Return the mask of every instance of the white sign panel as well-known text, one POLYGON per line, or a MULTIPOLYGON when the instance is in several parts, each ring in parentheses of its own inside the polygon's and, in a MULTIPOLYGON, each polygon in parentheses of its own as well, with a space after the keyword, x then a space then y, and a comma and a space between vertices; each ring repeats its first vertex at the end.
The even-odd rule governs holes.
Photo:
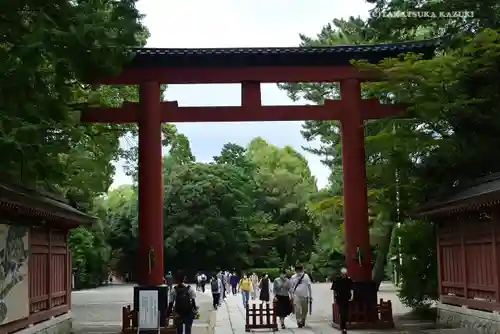
POLYGON ((158 312, 159 312, 158 305, 158 290, 139 290, 139 319, 138 324, 139 328, 144 329, 158 329, 159 325, 159 321, 158 312))

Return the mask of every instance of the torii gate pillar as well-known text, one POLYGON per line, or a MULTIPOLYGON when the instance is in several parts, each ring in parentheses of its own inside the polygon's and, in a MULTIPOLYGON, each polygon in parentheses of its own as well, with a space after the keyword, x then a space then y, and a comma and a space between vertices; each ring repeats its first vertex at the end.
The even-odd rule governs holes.
MULTIPOLYGON (((343 176, 344 214, 345 256, 348 273, 354 282, 354 300, 351 304, 351 311, 362 316, 354 321, 356 327, 367 328, 379 323, 377 299, 377 287, 371 279, 372 266, 368 219, 368 209, 364 139, 364 121, 362 105, 360 81, 355 79, 348 79, 340 82, 340 92, 341 98, 344 102, 344 111, 340 119, 341 123, 342 162, 343 176)), ((337 313, 334 305, 334 324, 337 313)), ((349 326, 354 325, 351 321, 349 326)))
POLYGON ((161 119, 160 105, 161 99, 160 83, 155 82, 140 83, 139 90, 140 111, 138 117, 138 149, 139 153, 138 174, 138 193, 139 215, 138 234, 139 246, 137 271, 140 285, 163 285, 163 268, 164 264, 163 253, 164 248, 163 229, 163 193, 161 119))
POLYGON ((344 212, 345 250, 346 263, 349 275, 356 281, 370 281, 372 268, 368 220, 368 210, 366 176, 364 141, 364 121, 362 114, 360 81, 353 79, 348 79, 340 83, 341 100, 345 100, 345 109, 341 119, 341 133, 343 180, 344 212))

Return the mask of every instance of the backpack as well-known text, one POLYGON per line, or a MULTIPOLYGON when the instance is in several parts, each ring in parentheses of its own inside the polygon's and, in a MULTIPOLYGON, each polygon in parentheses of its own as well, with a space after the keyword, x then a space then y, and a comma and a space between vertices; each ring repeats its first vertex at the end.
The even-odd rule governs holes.
POLYGON ((178 315, 182 316, 186 316, 192 313, 193 311, 193 306, 192 299, 189 293, 190 286, 186 286, 182 285, 183 286, 176 286, 175 289, 176 293, 175 306, 175 311, 178 315))
POLYGON ((218 292, 219 288, 218 280, 216 279, 212 279, 211 284, 211 289, 212 293, 214 293, 218 292))

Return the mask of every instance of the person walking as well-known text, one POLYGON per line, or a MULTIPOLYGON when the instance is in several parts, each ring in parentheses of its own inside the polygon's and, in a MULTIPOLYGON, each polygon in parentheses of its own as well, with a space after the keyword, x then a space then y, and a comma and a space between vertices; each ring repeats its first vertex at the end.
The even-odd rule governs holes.
POLYGON ((223 290, 222 283, 220 279, 215 275, 213 275, 210 284, 212 294, 213 302, 213 306, 215 310, 220 306, 221 302, 221 294, 223 290))
POLYGON ((292 288, 291 284, 289 280, 286 276, 286 270, 282 270, 279 277, 276 278, 273 283, 273 289, 274 299, 276 310, 276 314, 279 319, 280 323, 282 329, 285 329, 285 318, 292 313, 292 302, 290 298, 290 292, 292 288))
POLYGON ((292 291, 294 308, 297 324, 299 328, 304 328, 306 320, 308 314, 309 302, 312 301, 312 297, 311 280, 308 274, 304 272, 304 269, 302 265, 295 265, 295 273, 291 279, 293 288, 292 291))
POLYGON ((250 277, 250 278, 252 285, 252 291, 251 296, 252 300, 253 300, 257 299, 258 293, 259 278, 257 274, 256 273, 252 273, 252 274, 250 277))
POLYGON ((176 272, 175 280, 177 284, 170 292, 170 302, 167 311, 168 316, 175 312, 174 323, 178 334, 191 334, 192 329, 192 325, 198 311, 198 308, 196 304, 196 293, 189 285, 185 284, 185 275, 183 271, 176 272))
POLYGON ((199 292, 201 291, 201 274, 199 271, 196 275, 195 280, 196 278, 196 291, 199 292))
POLYGON ((352 279, 347 275, 347 268, 343 267, 341 270, 341 274, 340 278, 333 280, 331 288, 333 292, 334 296, 334 301, 338 307, 340 318, 340 329, 342 333, 347 333, 347 324, 349 316, 349 303, 353 300, 354 296, 353 283, 352 279))
POLYGON ((174 281, 173 276, 171 271, 167 271, 169 272, 166 274, 164 279, 165 283, 169 288, 170 289, 174 283, 174 281))
POLYGON ((200 278, 200 288, 202 293, 205 293, 205 286, 208 280, 207 281, 207 276, 203 273, 201 273, 200 278))
POLYGON ((226 299, 227 297, 230 293, 231 289, 230 278, 231 280, 231 273, 228 271, 227 270, 224 274, 225 280, 224 279, 225 285, 225 295, 226 299))
POLYGON ((220 271, 220 279, 222 284, 221 301, 221 302, 226 298, 227 290, 226 291, 225 276, 224 271, 220 271))
POLYGON ((259 300, 262 302, 268 302, 270 301, 270 297, 271 287, 270 280, 268 274, 265 274, 263 278, 260 281, 258 285, 259 291, 260 291, 259 296, 259 300))
POLYGON ((247 308, 249 303, 250 293, 252 286, 251 280, 246 276, 248 275, 244 273, 242 279, 240 280, 238 285, 242 295, 243 307, 247 308))
POLYGON ((222 285, 222 287, 220 299, 221 301, 225 299, 226 295, 225 282, 225 276, 223 271, 219 271, 218 275, 217 273, 217 278, 221 281, 222 285))
POLYGON ((237 276, 235 272, 234 271, 230 278, 230 282, 233 295, 236 295, 237 293, 237 288, 239 281, 239 277, 237 276))

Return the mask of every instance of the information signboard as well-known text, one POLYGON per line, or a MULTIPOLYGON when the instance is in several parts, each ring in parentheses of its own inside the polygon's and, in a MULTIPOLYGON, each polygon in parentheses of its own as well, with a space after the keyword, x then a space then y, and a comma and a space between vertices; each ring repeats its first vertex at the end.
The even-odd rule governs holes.
POLYGON ((146 330, 156 329, 159 327, 164 327, 166 324, 166 314, 168 302, 168 288, 165 286, 134 286, 134 310, 136 310, 138 314, 138 327, 142 327, 146 330))
POLYGON ((160 326, 159 321, 159 315, 158 290, 139 290, 139 313, 138 325, 140 329, 156 329, 160 326))

